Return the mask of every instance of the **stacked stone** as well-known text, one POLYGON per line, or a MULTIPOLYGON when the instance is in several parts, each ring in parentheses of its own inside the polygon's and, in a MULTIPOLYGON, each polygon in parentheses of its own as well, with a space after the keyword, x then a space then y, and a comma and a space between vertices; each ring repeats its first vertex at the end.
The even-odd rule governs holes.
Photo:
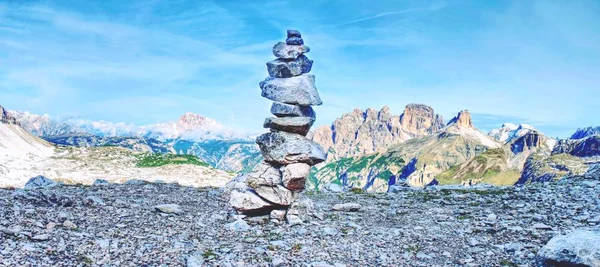
POLYGON ((285 210, 291 206, 305 188, 305 182, 310 172, 312 166, 324 161, 326 156, 322 148, 317 143, 305 138, 316 118, 315 113, 311 106, 322 105, 315 83, 315 76, 310 73, 313 62, 304 55, 311 49, 303 43, 300 32, 288 29, 286 43, 280 42, 273 47, 273 54, 278 58, 266 63, 269 77, 260 83, 263 97, 273 101, 271 112, 275 117, 267 118, 264 123, 264 128, 269 128, 270 132, 259 136, 256 141, 263 155, 264 161, 255 167, 245 180, 246 190, 233 192, 231 196, 231 205, 239 211, 246 214, 272 212, 271 216, 285 216, 285 210))

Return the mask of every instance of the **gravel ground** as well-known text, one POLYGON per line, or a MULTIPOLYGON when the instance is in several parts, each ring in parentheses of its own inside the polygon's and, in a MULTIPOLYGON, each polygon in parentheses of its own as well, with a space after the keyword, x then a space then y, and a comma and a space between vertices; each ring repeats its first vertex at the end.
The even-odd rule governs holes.
POLYGON ((535 184, 523 187, 493 188, 429 188, 425 190, 406 189, 386 194, 349 193, 333 194, 306 194, 305 198, 311 199, 322 218, 294 226, 272 222, 268 217, 241 218, 230 209, 225 196, 216 188, 196 188, 167 184, 147 184, 142 182, 124 185, 90 186, 63 186, 34 190, 0 190, 0 266, 183 266, 379 266, 536 266, 536 253, 553 236, 576 229, 598 228, 600 223, 600 181, 591 179, 571 178, 554 183, 535 184), (332 211, 334 204, 357 203, 362 207, 354 212, 332 211), (154 208, 161 204, 177 204, 182 211, 176 206, 168 206, 161 212, 154 208))

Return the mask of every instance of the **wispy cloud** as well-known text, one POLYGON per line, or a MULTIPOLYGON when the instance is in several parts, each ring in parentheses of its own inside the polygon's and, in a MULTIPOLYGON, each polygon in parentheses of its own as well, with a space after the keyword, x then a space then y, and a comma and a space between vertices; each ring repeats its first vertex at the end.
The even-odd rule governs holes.
POLYGON ((423 8, 411 8, 409 9, 392 11, 379 13, 374 15, 361 18, 344 22, 344 23, 338 24, 335 26, 344 26, 358 23, 367 21, 384 17, 401 15, 410 13, 421 12, 435 11, 441 9, 445 7, 445 5, 438 4, 434 4, 429 7, 423 8))

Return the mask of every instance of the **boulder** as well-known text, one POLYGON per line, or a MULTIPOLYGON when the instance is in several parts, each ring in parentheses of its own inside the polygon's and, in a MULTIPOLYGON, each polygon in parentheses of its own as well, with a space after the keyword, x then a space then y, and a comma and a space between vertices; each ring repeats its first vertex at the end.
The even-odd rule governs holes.
POLYGON ((230 205, 238 211, 242 213, 249 213, 260 212, 272 208, 273 204, 266 201, 254 193, 253 191, 248 190, 243 192, 237 191, 232 191, 230 199, 230 205))
POLYGON ((289 45, 283 42, 278 42, 273 48, 273 53, 277 58, 286 59, 295 59, 300 56, 310 51, 309 47, 305 45, 289 45))
POLYGON ((286 39, 286 44, 291 45, 303 45, 304 43, 303 39, 299 37, 290 37, 286 39))
POLYGON ((313 166, 326 160, 326 155, 322 148, 316 143, 308 139, 301 135, 283 132, 270 132, 259 136, 256 141, 260 148, 265 161, 278 164, 285 165, 293 163, 306 163, 313 166))
POLYGON ((303 75, 287 78, 274 78, 270 77, 261 82, 260 85, 262 92, 262 96, 271 100, 288 104, 307 106, 321 105, 322 103, 315 84, 315 76, 310 74, 303 74, 303 75))
POLYGON ((295 199, 293 192, 284 187, 280 185, 276 186, 260 186, 255 189, 256 194, 261 197, 270 202, 282 206, 290 206, 295 199))
POLYGON ((246 182, 248 186, 255 189, 261 186, 271 186, 269 187, 275 186, 281 184, 281 173, 279 169, 274 167, 270 164, 264 161, 259 164, 255 166, 251 173, 249 173, 246 182))
POLYGON ((541 264, 545 266, 600 266, 600 231, 577 230, 565 235, 557 236, 553 238, 543 247, 538 252, 538 258, 541 264))
POLYGON ((266 63, 269 75, 276 78, 287 78, 296 76, 310 72, 312 67, 313 61, 309 59, 306 56, 302 55, 293 60, 283 59, 277 59, 266 63))
POLYGON ((44 176, 40 175, 29 179, 27 183, 25 184, 24 189, 29 189, 42 188, 51 187, 59 185, 59 183, 55 182, 52 180, 44 176))
POLYGON ((282 168, 283 179, 282 177, 283 186, 293 191, 299 191, 305 189, 305 183, 306 179, 310 173, 311 169, 311 166, 305 163, 294 163, 286 166, 282 168))
POLYGON ((292 133, 296 133, 305 136, 309 131, 313 124, 316 119, 309 117, 284 117, 282 118, 267 118, 263 125, 266 128, 292 133))

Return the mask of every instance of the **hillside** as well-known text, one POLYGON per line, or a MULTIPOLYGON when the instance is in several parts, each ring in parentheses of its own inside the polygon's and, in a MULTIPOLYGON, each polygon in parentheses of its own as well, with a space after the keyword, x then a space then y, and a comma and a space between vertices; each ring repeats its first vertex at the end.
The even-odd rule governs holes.
POLYGON ((79 147, 66 146, 56 147, 24 130, 7 112, 1 112, 2 116, 0 124, 0 187, 22 187, 30 177, 41 175, 72 184, 78 183, 85 184, 90 184, 97 179, 102 179, 114 182, 123 182, 134 179, 153 181, 175 182, 190 186, 223 186, 233 175, 227 172, 215 169, 193 155, 164 155, 138 152, 117 146, 79 147))
POLYGON ((498 148, 502 146, 475 128, 472 123, 469 111, 462 111, 442 129, 434 134, 410 139, 402 143, 389 146, 386 151, 367 155, 338 160, 321 167, 311 175, 311 184, 313 188, 327 188, 329 183, 339 184, 345 187, 358 187, 368 191, 386 191, 388 187, 402 180, 413 186, 424 186, 433 182, 436 175, 458 164, 465 162, 491 148, 498 148))

